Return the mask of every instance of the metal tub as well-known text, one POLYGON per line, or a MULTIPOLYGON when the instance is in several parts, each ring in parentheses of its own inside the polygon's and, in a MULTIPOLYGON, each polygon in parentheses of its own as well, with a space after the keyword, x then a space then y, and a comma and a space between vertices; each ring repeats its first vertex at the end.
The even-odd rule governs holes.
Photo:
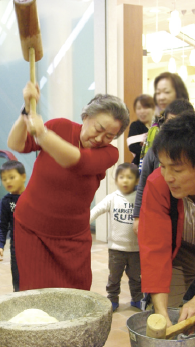
MULTIPOLYGON (((172 340, 157 339, 151 338, 146 336, 146 329, 147 319, 149 315, 155 312, 151 310, 132 315, 127 321, 127 327, 129 332, 131 347, 187 347, 195 347, 195 338, 194 336, 190 338, 185 339, 181 338, 177 339, 181 335, 177 336, 172 340)), ((173 324, 175 324, 178 322, 179 314, 179 309, 169 308, 168 310, 169 316, 173 324)))

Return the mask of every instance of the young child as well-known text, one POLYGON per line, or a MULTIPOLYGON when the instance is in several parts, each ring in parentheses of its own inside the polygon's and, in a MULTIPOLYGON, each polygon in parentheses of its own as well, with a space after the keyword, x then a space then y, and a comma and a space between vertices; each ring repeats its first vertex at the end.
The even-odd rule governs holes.
POLYGON ((107 297, 111 300, 113 311, 117 309, 119 305, 120 284, 123 273, 125 271, 129 279, 129 286, 132 298, 131 305, 142 309, 142 303, 143 295, 141 291, 140 264, 138 240, 132 228, 133 224, 133 212, 136 193, 135 187, 138 183, 139 177, 139 171, 136 165, 131 163, 123 163, 116 168, 115 181, 118 188, 115 192, 107 196, 91 210, 90 222, 93 222, 97 217, 106 212, 109 212, 110 224, 110 228, 108 232, 109 271, 110 271, 106 288, 108 295, 107 297))
POLYGON ((15 209, 17 201, 20 195, 25 189, 25 184, 26 176, 25 169, 22 163, 14 160, 11 160, 6 162, 1 166, 0 170, 0 174, 2 183, 5 188, 9 193, 4 196, 1 201, 0 208, 0 260, 3 260, 3 253, 6 240, 7 233, 10 229, 10 242, 11 264, 11 271, 12 275, 13 291, 19 291, 19 276, 16 258, 15 251, 14 237, 13 228, 13 213, 15 209))

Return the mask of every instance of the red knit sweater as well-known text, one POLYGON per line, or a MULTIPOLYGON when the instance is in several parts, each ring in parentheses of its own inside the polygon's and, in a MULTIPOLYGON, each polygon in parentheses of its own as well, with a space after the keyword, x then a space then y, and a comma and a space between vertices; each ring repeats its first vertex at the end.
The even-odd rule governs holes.
MULTIPOLYGON (((29 264, 30 260, 30 249, 36 248, 36 257, 42 257, 37 264, 46 261, 45 268, 50 260, 45 260, 48 256, 49 252, 52 253, 52 259, 58 256, 61 248, 61 254, 58 260, 54 259, 57 268, 62 267, 62 273, 57 275, 59 278, 63 276, 63 268, 65 263, 69 262, 74 264, 75 277, 78 277, 77 270, 77 262, 83 263, 85 257, 89 257, 89 248, 82 250, 82 254, 75 252, 74 246, 67 259, 65 253, 69 252, 63 249, 63 243, 67 246, 67 241, 70 242, 75 238, 82 242, 89 238, 90 229, 89 225, 90 213, 90 206, 95 193, 99 186, 100 180, 104 178, 106 170, 110 167, 115 164, 118 159, 118 149, 110 145, 102 148, 94 149, 87 149, 80 147, 81 157, 78 163, 70 168, 63 168, 51 157, 36 144, 33 138, 29 135, 25 144, 24 153, 28 153, 36 150, 41 150, 35 162, 31 178, 24 192, 19 199, 17 204, 15 216, 16 220, 16 250, 18 259, 21 284, 21 289, 29 289, 56 286, 74 287, 78 288, 89 289, 89 284, 84 288, 77 281, 72 283, 54 281, 44 284, 37 279, 38 275, 34 274, 36 278, 30 279, 30 284, 26 284, 26 277, 28 277, 28 271, 32 272, 35 265, 29 264), (53 241, 49 242, 47 238, 56 238, 60 239, 60 247, 56 245, 49 246, 53 241), (19 231, 19 224, 23 226, 23 229, 29 229, 28 233, 19 231), (34 237, 41 240, 41 244, 35 246, 34 237), (23 241, 31 231, 34 236, 23 241), (37 250, 44 245, 39 255, 37 250)), ((48 121, 46 126, 67 141, 78 147, 80 138, 81 125, 62 118, 48 121)), ((55 267, 51 277, 58 271, 55 267)), ((89 277, 86 273, 83 276, 89 277)), ((66 271, 68 271, 68 265, 66 271)))
MULTIPOLYGON (((100 184, 100 180, 104 178, 106 170, 110 167, 115 164, 118 159, 118 150, 111 145, 97 149, 85 149, 81 148, 81 157, 78 163, 72 167, 67 169, 62 167, 51 157, 45 151, 41 150, 35 163, 31 177, 26 189, 17 203, 16 218, 25 226, 37 232, 53 235, 55 228, 55 235, 60 235, 67 236, 83 231, 89 227, 90 209, 90 205, 93 199, 94 195, 100 184)), ((53 120, 46 123, 47 127, 69 142, 78 147, 80 137, 81 125, 62 118, 53 120)), ((28 136, 24 151, 26 153, 40 149, 35 143, 33 137, 28 136)))

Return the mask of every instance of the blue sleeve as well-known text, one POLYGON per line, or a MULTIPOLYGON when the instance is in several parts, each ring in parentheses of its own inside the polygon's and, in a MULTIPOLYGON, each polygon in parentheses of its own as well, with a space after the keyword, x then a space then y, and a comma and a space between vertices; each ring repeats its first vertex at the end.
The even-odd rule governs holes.
POLYGON ((5 199, 3 198, 0 202, 0 248, 4 248, 6 242, 6 238, 8 230, 8 228, 10 220, 9 212, 9 208, 8 204, 7 204, 5 199))
POLYGON ((135 202, 134 213, 134 218, 139 218, 140 210, 142 202, 142 199, 143 193, 146 183, 148 177, 154 170, 157 166, 158 160, 155 156, 153 151, 151 147, 146 154, 144 158, 143 163, 142 169, 138 185, 137 190, 135 202))

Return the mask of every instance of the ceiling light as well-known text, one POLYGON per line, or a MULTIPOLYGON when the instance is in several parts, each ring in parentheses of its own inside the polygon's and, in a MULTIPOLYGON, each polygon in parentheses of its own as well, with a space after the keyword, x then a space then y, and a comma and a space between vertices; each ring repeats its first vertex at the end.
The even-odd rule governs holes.
POLYGON ((161 61, 162 55, 162 51, 160 50, 156 50, 155 48, 155 50, 151 52, 151 55, 152 59, 155 63, 159 63, 161 61))
POLYGON ((142 47, 145 47, 146 43, 146 35, 144 34, 142 34, 142 47))
POLYGON ((172 73, 175 73, 176 71, 176 63, 174 58, 172 57, 171 57, 168 64, 168 71, 172 73))
POLYGON ((151 56, 152 60, 156 63, 159 63, 161 60, 163 52, 159 44, 159 42, 158 44, 156 40, 156 45, 155 43, 151 51, 151 56))
MULTIPOLYGON (((183 46, 184 44, 184 47, 188 47, 189 45, 178 38, 173 36, 168 32, 163 31, 159 31, 158 34, 158 42, 160 42, 161 47, 163 51, 166 50, 177 49, 181 49, 183 46)), ((155 39, 156 33, 152 33, 150 34, 146 34, 146 48, 148 52, 152 52, 151 51, 154 45, 154 41, 155 39)))
POLYGON ((193 49, 190 54, 189 58, 190 64, 191 66, 195 66, 195 49, 193 49))
POLYGON ((173 36, 177 36, 179 33, 181 29, 181 20, 179 16, 179 12, 176 10, 175 10, 171 12, 171 17, 169 23, 169 28, 170 32, 173 36))
POLYGON ((154 38, 153 45, 152 43, 151 55, 152 59, 155 63, 159 63, 162 57, 162 50, 161 45, 158 39, 158 0, 156 0, 156 31, 154 38))
POLYGON ((187 81, 186 80, 188 76, 187 67, 184 65, 182 65, 179 69, 178 73, 179 75, 183 80, 183 81, 187 81))

